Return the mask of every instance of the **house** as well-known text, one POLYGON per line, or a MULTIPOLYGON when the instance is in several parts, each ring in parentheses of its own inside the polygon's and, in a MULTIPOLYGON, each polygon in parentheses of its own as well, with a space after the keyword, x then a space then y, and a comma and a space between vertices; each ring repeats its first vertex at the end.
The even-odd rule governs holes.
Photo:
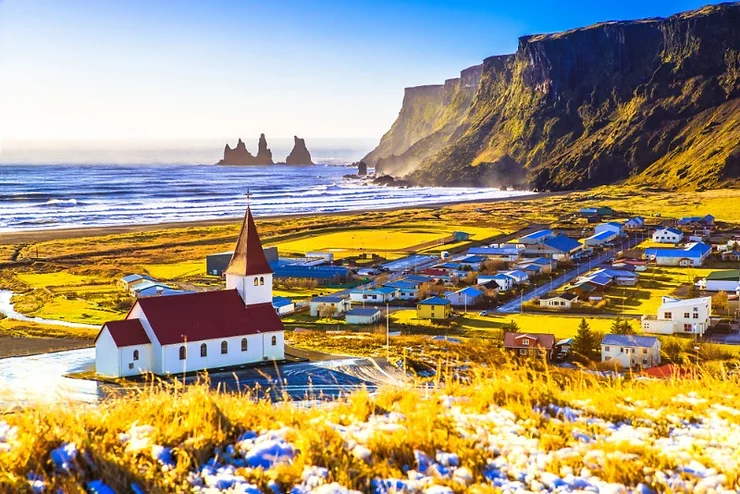
POLYGON ((419 286, 424 283, 433 281, 432 277, 419 274, 410 274, 403 278, 404 281, 412 282, 418 284, 419 286))
POLYGON ((466 241, 470 240, 471 236, 471 234, 466 232, 460 231, 456 231, 452 233, 453 241, 456 242, 466 241))
POLYGON ((309 265, 288 263, 284 260, 280 260, 270 263, 275 279, 289 279, 291 278, 316 280, 319 285, 338 284, 347 282, 351 276, 351 272, 349 268, 342 266, 318 265, 309 265))
POLYGON ((451 307, 451 303, 448 299, 440 297, 431 297, 422 301, 417 304, 417 318, 422 319, 445 319, 449 318, 452 312, 451 307))
POLYGON ((107 322, 102 327, 95 341, 97 374, 119 377, 150 373, 161 375, 235 366, 284 359, 284 327, 272 306, 272 273, 264 254, 249 207, 246 212, 233 256, 226 270, 226 290, 192 293, 177 296, 138 298, 124 320, 107 322))
POLYGON ((145 298, 159 296, 166 296, 179 295, 194 292, 188 292, 181 290, 171 288, 165 285, 158 284, 146 287, 140 289, 136 289, 137 287, 133 287, 135 288, 134 296, 137 298, 145 298))
POLYGON ((509 262, 516 262, 520 257, 524 250, 512 245, 511 246, 495 247, 480 247, 470 248, 467 253, 469 255, 484 256, 488 259, 509 262))
POLYGON ((381 317, 381 310, 374 308, 354 308, 345 313, 345 320, 347 324, 366 325, 373 324, 379 321, 381 317))
POLYGON ((691 243, 682 248, 650 248, 645 250, 646 259, 655 261, 657 265, 664 266, 690 266, 697 267, 702 265, 711 252, 711 246, 703 243, 691 243))
POLYGON ((170 290, 174 290, 171 286, 157 281, 146 279, 134 285, 129 289, 129 293, 134 297, 139 298, 141 293, 146 291, 149 296, 155 295, 159 292, 163 292, 165 289, 170 290))
POLYGON ((295 311, 295 303, 287 297, 275 296, 272 299, 272 303, 273 307, 278 315, 286 315, 291 313, 295 311))
POLYGON ((722 260, 725 261, 740 261, 740 251, 736 250, 725 250, 721 255, 722 260))
POLYGON ((542 273, 543 266, 533 263, 528 263, 524 262, 518 264, 514 266, 516 270, 520 270, 526 272, 529 277, 533 277, 538 275, 542 273))
POLYGON ((659 228, 653 233, 652 238, 653 241, 659 243, 669 243, 676 244, 680 242, 683 238, 683 232, 675 228, 659 228))
POLYGON ((467 287, 454 292, 449 292, 445 294, 445 298, 450 301, 453 306, 465 306, 470 307, 474 306, 482 301, 484 294, 480 289, 473 287, 467 287))
POLYGON ((623 234, 624 225, 621 223, 613 221, 603 223, 595 226, 594 231, 596 234, 607 231, 615 233, 617 237, 618 236, 623 234))
POLYGON ((526 259, 524 262, 541 266, 541 272, 545 274, 551 273, 557 266, 557 261, 548 258, 542 257, 531 259, 526 259))
POLYGON ((122 277, 119 281, 120 285, 125 289, 129 291, 136 285, 145 281, 154 281, 153 279, 147 276, 136 274, 132 274, 122 277))
POLYGON ((313 317, 319 317, 323 307, 330 306, 335 309, 333 317, 337 318, 351 309, 351 302, 347 299, 336 296, 319 296, 321 297, 316 297, 311 300, 309 306, 309 314, 313 317))
POLYGON ((588 247, 599 247, 604 245, 616 238, 618 234, 612 231, 602 231, 584 239, 584 244, 588 247))
POLYGON ((528 245, 532 245, 539 244, 543 242, 547 239, 555 236, 555 234, 552 230, 546 229, 542 229, 544 230, 539 230, 519 238, 518 241, 521 244, 528 245))
POLYGON ((562 235, 558 235, 546 239, 540 244, 526 246, 524 250, 525 255, 542 256, 546 256, 558 261, 567 262, 578 252, 582 250, 583 245, 575 239, 562 235))
POLYGON ((513 288, 516 283, 516 280, 510 276, 502 273, 499 273, 495 275, 478 275, 477 280, 479 284, 482 284, 490 282, 495 282, 500 290, 507 291, 513 288))
POLYGON ((662 334, 689 334, 704 335, 710 324, 712 301, 711 297, 704 297, 682 300, 664 296, 656 316, 644 315, 641 319, 642 332, 662 334))
POLYGON ((694 228, 701 227, 710 228, 714 227, 715 223, 715 218, 710 213, 702 217, 695 216, 689 217, 683 217, 676 223, 680 226, 690 227, 694 228))
POLYGON ((586 282, 595 287, 595 291, 600 292, 604 292, 610 286, 614 283, 614 279, 610 276, 602 272, 593 272, 581 278, 580 282, 586 282))
POLYGON ((377 303, 386 303, 396 299, 399 289, 391 286, 383 286, 383 287, 363 289, 359 289, 350 291, 350 299, 352 302, 377 303))
POLYGON ((597 207, 591 207, 581 208, 579 211, 579 215, 583 217, 602 216, 614 216, 615 212, 613 209, 607 206, 599 206, 597 207))
POLYGON ((551 361, 555 344, 555 335, 546 333, 531 333, 505 332, 503 345, 504 349, 515 354, 522 357, 535 358, 544 358, 551 361))
POLYGON ((731 270, 724 270, 714 271, 710 273, 703 279, 699 281, 699 286, 702 290, 715 292, 724 291, 730 293, 736 292, 740 286, 740 269, 735 269, 731 270))
POLYGON ((407 280, 409 279, 403 279, 384 284, 383 286, 397 289, 397 299, 402 300, 417 300, 421 283, 407 280))
POLYGON ((639 230, 645 228, 645 219, 640 216, 636 216, 628 219, 624 224, 624 228, 628 230, 639 230))
POLYGON ((594 284, 587 281, 579 281, 568 290, 571 291, 579 296, 579 298, 585 298, 598 291, 600 287, 594 284))
POLYGON ((574 293, 569 293, 565 293, 541 298, 539 302, 540 307, 561 310, 571 310, 573 302, 578 302, 578 296, 574 293))
POLYGON ((526 283, 528 283, 529 279, 528 273, 524 271, 519 269, 508 271, 503 274, 513 279, 516 285, 520 285, 526 283))
POLYGON ((628 335, 606 334, 601 342, 601 359, 603 362, 612 361, 619 363, 620 367, 627 369, 638 368, 648 368, 660 365, 660 341, 655 337, 646 336, 628 335))
MULTIPOLYGON (((222 276, 233 256, 233 251, 229 251, 225 252, 217 253, 206 256, 206 274, 214 276, 222 276)), ((264 255, 268 262, 273 262, 278 260, 278 248, 274 246, 263 248, 264 255)))
POLYGON ((639 279, 639 275, 631 270, 626 269, 601 268, 594 271, 593 275, 604 275, 610 277, 615 285, 620 286, 635 286, 639 279))
POLYGON ((469 256, 464 258, 459 262, 463 270, 467 270, 478 271, 480 270, 482 265, 486 260, 486 256, 469 256))
POLYGON ((332 252, 316 251, 306 252, 306 258, 319 259, 328 264, 332 263, 334 260, 334 255, 332 252))

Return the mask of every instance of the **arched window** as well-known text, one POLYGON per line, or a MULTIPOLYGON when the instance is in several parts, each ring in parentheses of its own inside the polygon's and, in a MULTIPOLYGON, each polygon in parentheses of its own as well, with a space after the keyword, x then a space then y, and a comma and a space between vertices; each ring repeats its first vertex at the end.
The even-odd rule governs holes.
POLYGON ((180 346, 179 351, 179 359, 181 360, 185 360, 187 356, 187 351, 185 346, 180 346))
POLYGON ((271 342, 273 347, 277 345, 277 338, 276 336, 272 336, 271 342))
POLYGON ((260 285, 264 285, 264 277, 260 277, 259 279, 259 283, 260 285))
POLYGON ((202 343, 200 349, 200 353, 201 357, 207 357, 207 345, 204 343, 202 343))
POLYGON ((138 361, 139 359, 139 350, 134 350, 133 353, 133 359, 134 361, 138 361))
POLYGON ((254 279, 254 286, 258 286, 259 284, 259 280, 256 276, 254 279))
POLYGON ((241 351, 244 352, 248 350, 248 342, 246 338, 243 338, 241 341, 241 351))
POLYGON ((221 354, 227 354, 228 352, 228 342, 224 340, 221 344, 221 354))

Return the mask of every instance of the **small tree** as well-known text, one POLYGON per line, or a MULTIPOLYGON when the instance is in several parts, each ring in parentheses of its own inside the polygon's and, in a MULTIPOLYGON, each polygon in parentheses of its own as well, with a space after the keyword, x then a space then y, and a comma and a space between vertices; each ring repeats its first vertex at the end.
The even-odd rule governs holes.
POLYGON ((635 334, 635 332, 629 320, 624 319, 617 317, 613 322, 610 328, 610 334, 630 335, 635 334))
POLYGON ((723 311, 728 313, 728 294, 724 291, 720 291, 712 296, 712 307, 717 310, 717 312, 723 311))
POLYGON ((507 265, 506 261, 498 260, 493 260, 489 259, 482 263, 480 271, 483 273, 495 273, 502 270, 506 269, 507 265))
POLYGON ((517 323, 513 319, 503 325, 502 328, 505 332, 519 332, 519 327, 517 323))
POLYGON ((475 284, 477 280, 477 273, 475 272, 470 272, 464 277, 463 282, 464 285, 470 286, 475 284))
POLYGON ((319 305, 318 310, 319 317, 323 319, 328 319, 333 318, 336 312, 335 307, 329 304, 323 304, 319 305))
POLYGON ((595 342, 595 336, 585 318, 582 318, 576 334, 573 339, 571 346, 571 352, 577 360, 583 361, 592 360, 594 356, 594 349, 600 342, 595 342))

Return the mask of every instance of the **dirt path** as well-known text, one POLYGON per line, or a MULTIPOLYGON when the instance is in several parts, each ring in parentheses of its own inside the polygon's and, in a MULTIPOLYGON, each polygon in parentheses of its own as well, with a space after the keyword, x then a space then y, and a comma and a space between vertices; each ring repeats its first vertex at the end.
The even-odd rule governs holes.
POLYGON ((24 356, 52 352, 90 347, 92 346, 92 340, 69 338, 31 337, 22 337, 0 336, 0 358, 24 356))

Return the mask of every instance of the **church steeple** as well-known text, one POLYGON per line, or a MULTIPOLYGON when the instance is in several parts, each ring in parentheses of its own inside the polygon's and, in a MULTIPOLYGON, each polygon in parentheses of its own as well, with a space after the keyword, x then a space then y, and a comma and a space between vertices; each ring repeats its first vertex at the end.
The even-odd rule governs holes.
POLYGON ((273 272, 265 256, 250 208, 248 207, 244 218, 234 252, 225 273, 240 276, 249 276, 263 274, 269 274, 273 272))

